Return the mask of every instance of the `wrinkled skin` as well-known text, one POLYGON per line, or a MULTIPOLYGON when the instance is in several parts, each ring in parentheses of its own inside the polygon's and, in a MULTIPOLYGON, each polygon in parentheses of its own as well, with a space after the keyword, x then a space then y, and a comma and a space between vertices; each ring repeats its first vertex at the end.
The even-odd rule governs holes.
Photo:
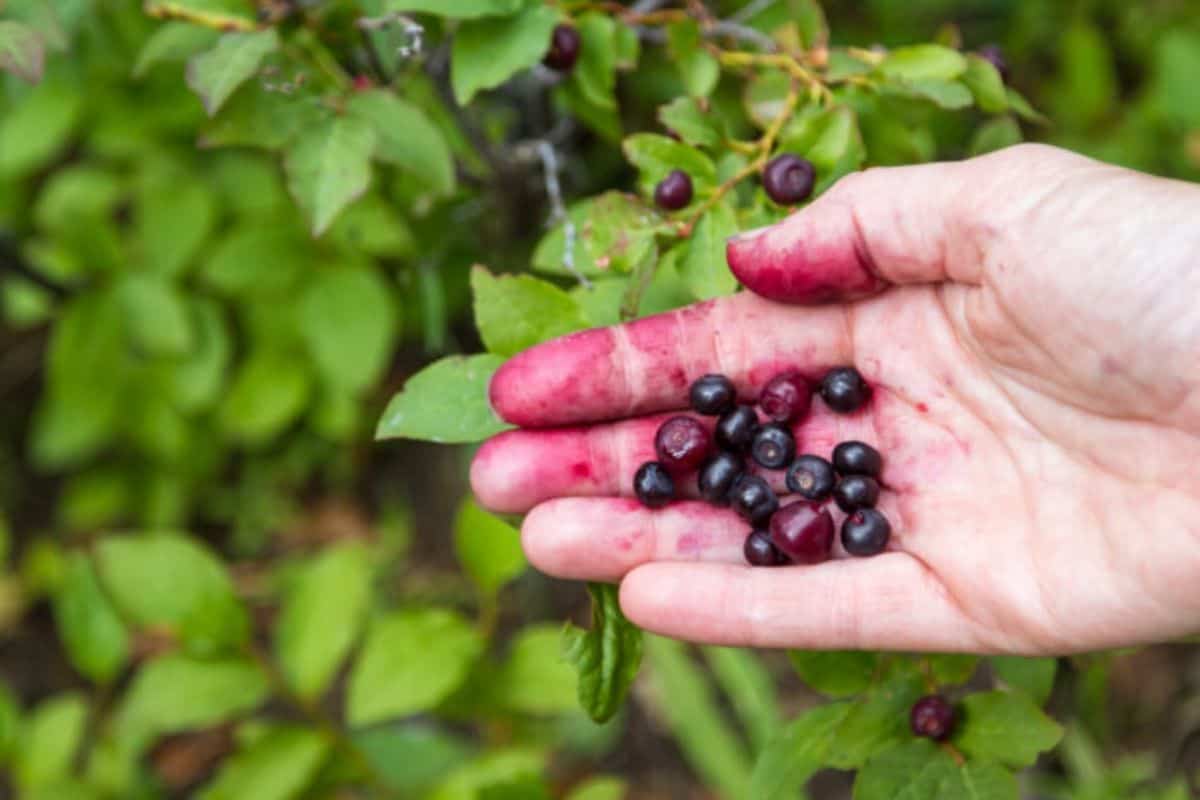
MULTIPOLYGON (((473 487, 483 504, 503 512, 527 512, 523 543, 535 566, 557 576, 619 582, 626 615, 648 629, 695 641, 771 647, 897 649, 1054 654, 1166 640, 1200 632, 1200 187, 1121 170, 1049 147, 1024 145, 971 161, 866 171, 846 178, 816 202, 775 227, 741 236, 728 246, 729 264, 748 292, 615 328, 583 332, 530 349, 508 362, 491 383, 493 407, 521 428, 484 444, 472 468, 473 487), (882 508, 896 529, 886 553, 861 560, 844 555, 817 566, 750 568, 741 558, 746 526, 732 512, 685 500, 653 512, 628 499, 636 465, 651 458, 659 412, 686 407, 687 383, 707 371, 728 373, 746 401, 775 373, 794 365, 813 378, 832 365, 855 363, 875 390, 870 406, 850 416, 833 415, 821 402, 795 428, 799 451, 826 455, 840 439, 862 438, 884 453, 882 508)), ((770 478, 782 490, 782 471, 770 478)))

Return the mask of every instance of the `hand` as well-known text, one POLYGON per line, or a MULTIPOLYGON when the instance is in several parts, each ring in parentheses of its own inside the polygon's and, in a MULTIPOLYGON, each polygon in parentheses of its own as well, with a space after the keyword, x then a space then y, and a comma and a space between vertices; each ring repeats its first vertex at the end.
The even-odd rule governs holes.
POLYGON ((1200 632, 1200 188, 1111 167, 1050 147, 1025 145, 965 162, 870 170, 850 176, 782 224, 735 238, 728 247, 729 265, 749 292, 616 327, 577 333, 521 353, 498 371, 490 388, 495 409, 523 429, 502 434, 481 447, 471 471, 480 501, 501 512, 527 512, 523 543, 533 564, 558 577, 621 582, 621 604, 630 619, 649 630, 696 641, 770 647, 997 652, 1055 654, 1157 641, 1200 632), (879 447, 885 458, 881 507, 894 524, 888 551, 875 557, 771 569, 745 567, 740 550, 748 526, 730 512, 687 500, 653 512, 628 499, 635 467, 653 457, 653 435, 664 411, 685 408, 688 383, 708 371, 728 374, 748 400, 773 373, 793 366, 813 375, 840 364, 855 364, 875 389, 872 403, 857 414, 839 417, 820 404, 795 428, 800 451, 827 455, 837 441, 860 438, 879 447))

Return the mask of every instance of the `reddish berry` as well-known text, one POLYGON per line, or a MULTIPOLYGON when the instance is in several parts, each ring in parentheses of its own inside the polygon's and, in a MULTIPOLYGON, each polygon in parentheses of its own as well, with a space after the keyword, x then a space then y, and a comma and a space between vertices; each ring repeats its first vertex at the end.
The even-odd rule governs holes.
POLYGON ((736 390, 731 380, 722 375, 710 374, 697 379, 691 386, 689 392, 689 398, 691 406, 697 413, 713 416, 719 416, 731 410, 736 402, 736 390))
POLYGON ((750 451, 754 460, 763 467, 770 469, 780 469, 788 465, 794 457, 796 448, 795 441, 790 431, 784 426, 777 423, 769 423, 758 428, 751 443, 750 451))
POLYGON ((747 562, 754 566, 774 566, 786 563, 786 559, 771 542, 768 534, 764 531, 755 530, 746 539, 743 552, 747 562))
POLYGON ((913 733, 917 736, 930 738, 937 741, 943 740, 949 736, 953 730, 956 720, 956 716, 953 706, 941 695, 928 695, 920 699, 912 706, 910 714, 910 726, 913 733))
POLYGON ((834 499, 839 508, 848 514, 864 508, 872 508, 876 505, 880 490, 879 484, 872 478, 859 475, 848 475, 839 480, 834 490, 834 499))
POLYGON ((833 465, 840 475, 863 475, 873 477, 878 477, 882 468, 882 457, 876 449, 860 441, 847 441, 838 444, 833 451, 832 458, 833 465))
POLYGON ((841 413, 850 413, 862 407, 870 397, 871 391, 859 372, 854 367, 840 367, 829 371, 823 378, 820 388, 821 397, 832 410, 841 413))
POLYGON ((684 208, 691 202, 693 195, 693 187, 691 178, 686 172, 677 169, 671 172, 657 184, 654 193, 654 200, 657 206, 665 210, 672 211, 684 208))
POLYGON ((718 505, 728 505, 730 492, 743 473, 743 465, 741 459, 732 454, 722 452, 713 457, 702 467, 697 478, 697 484, 700 495, 709 502, 718 505))
POLYGON ((634 475, 634 492, 639 501, 645 506, 651 508, 659 508, 669 503, 674 497, 675 489, 673 480, 670 474, 662 464, 653 461, 643 464, 634 475))
POLYGON ((802 202, 811 196, 815 181, 815 169, 812 163, 794 154, 784 153, 770 160, 765 167, 762 178, 764 188, 770 199, 781 205, 790 205, 802 202))
POLYGON ((817 502, 827 500, 832 493, 836 482, 836 478, 833 466, 827 460, 815 455, 803 455, 796 459, 787 472, 786 483, 789 490, 799 494, 807 500, 817 502))
POLYGON ((581 37, 577 29, 567 24, 559 24, 554 29, 551 36, 550 47, 543 60, 543 64, 550 68, 560 72, 570 72, 578 59, 581 47, 581 37))
POLYGON ((834 525, 832 517, 828 511, 808 502, 803 501, 790 504, 778 510, 771 518, 769 527, 772 543, 794 562, 805 564, 819 563, 829 558, 834 535, 834 525))
POLYGON ((778 498, 763 478, 753 475, 743 475, 735 484, 730 495, 733 507, 739 514, 756 526, 765 526, 774 512, 779 508, 778 498))
POLYGON ((717 423, 715 431, 715 441, 720 448, 729 452, 739 453, 745 452, 749 447, 758 428, 758 419, 754 409, 750 406, 743 405, 736 408, 720 417, 717 423))
POLYGON ((882 513, 872 508, 866 508, 855 512, 844 520, 841 530, 841 542, 847 552, 856 556, 869 556, 878 554, 884 550, 890 537, 891 529, 890 523, 882 513))
POLYGON ((798 372, 792 371, 776 375, 765 385, 760 394, 759 405, 766 416, 775 422, 788 423, 802 419, 809 411, 813 391, 811 385, 798 372))
POLYGON ((661 425, 656 434, 655 447, 658 460, 669 471, 675 474, 684 473, 697 469, 708 456, 711 446, 711 437, 705 426, 692 417, 680 415, 669 419, 661 425))

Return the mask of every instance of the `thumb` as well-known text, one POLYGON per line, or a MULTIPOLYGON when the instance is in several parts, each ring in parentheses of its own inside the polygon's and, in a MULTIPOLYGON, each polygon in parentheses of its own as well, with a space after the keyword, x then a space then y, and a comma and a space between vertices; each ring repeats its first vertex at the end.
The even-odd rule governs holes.
POLYGON ((978 276, 978 256, 970 249, 966 258, 951 258, 971 238, 964 199, 971 184, 971 168, 983 166, 969 161, 888 168, 874 168, 846 176, 812 204, 778 224, 734 236, 727 245, 727 261, 732 272, 746 288, 769 299, 801 303, 850 298, 872 293, 890 284, 926 283, 953 280, 974 283, 978 276))

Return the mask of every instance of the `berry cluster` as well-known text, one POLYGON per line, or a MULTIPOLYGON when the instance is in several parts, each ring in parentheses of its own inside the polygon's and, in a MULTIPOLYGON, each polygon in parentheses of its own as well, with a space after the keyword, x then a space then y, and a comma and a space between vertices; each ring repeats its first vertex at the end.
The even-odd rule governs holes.
MULTIPOLYGON (((762 174, 762 185, 769 198, 779 205, 793 205, 805 201, 812 195, 816 177, 814 164, 796 154, 784 153, 773 158, 764 166, 762 174)), ((675 211, 686 207, 693 199, 693 186, 691 176, 683 170, 674 169, 655 186, 654 201, 658 207, 667 211, 675 211)))
MULTIPOLYGON (((815 388, 797 371, 786 371, 775 376, 761 389, 757 410, 751 405, 738 405, 734 384, 723 375, 705 375, 692 384, 688 398, 694 412, 718 418, 713 433, 695 418, 681 415, 669 418, 657 431, 655 442, 657 460, 644 463, 634 475, 634 493, 645 507, 660 508, 676 497, 676 480, 695 471, 699 494, 713 505, 730 506, 753 527, 743 547, 746 560, 754 566, 822 562, 829 557, 834 535, 834 520, 825 504, 831 499, 848 515, 841 526, 841 542, 848 553, 858 556, 876 555, 885 548, 892 530, 889 521, 875 507, 880 491, 881 454, 873 447, 857 440, 838 443, 829 460, 815 454, 796 455, 796 444, 790 426, 807 416, 815 388), (748 458, 767 470, 786 469, 786 486, 802 499, 784 506, 765 479, 746 470, 748 458)), ((815 392, 832 411, 848 414, 862 407, 870 397, 870 388, 854 367, 838 367, 826 373, 815 392)))

